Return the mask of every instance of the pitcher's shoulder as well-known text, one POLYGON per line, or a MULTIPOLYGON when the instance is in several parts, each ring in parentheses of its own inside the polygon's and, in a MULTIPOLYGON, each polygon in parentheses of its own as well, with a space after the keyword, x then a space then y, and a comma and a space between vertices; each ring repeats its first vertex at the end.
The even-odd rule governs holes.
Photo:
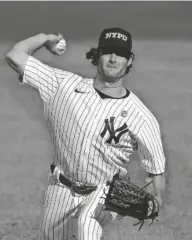
POLYGON ((154 112, 150 109, 149 108, 144 102, 145 101, 140 99, 142 98, 139 98, 136 94, 131 91, 130 92, 130 96, 129 94, 130 99, 134 105, 135 107, 145 120, 145 121, 149 122, 153 121, 158 123, 157 120, 157 119, 154 112))

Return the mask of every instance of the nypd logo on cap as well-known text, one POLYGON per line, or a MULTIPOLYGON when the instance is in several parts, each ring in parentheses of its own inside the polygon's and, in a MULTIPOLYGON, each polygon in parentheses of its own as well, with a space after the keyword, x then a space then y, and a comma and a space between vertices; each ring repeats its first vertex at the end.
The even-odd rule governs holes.
POLYGON ((113 47, 120 48, 126 51, 131 51, 132 47, 132 39, 131 34, 127 31, 123 29, 119 28, 107 28, 109 29, 104 29, 101 33, 101 34, 99 38, 99 42, 98 46, 101 47, 113 47))

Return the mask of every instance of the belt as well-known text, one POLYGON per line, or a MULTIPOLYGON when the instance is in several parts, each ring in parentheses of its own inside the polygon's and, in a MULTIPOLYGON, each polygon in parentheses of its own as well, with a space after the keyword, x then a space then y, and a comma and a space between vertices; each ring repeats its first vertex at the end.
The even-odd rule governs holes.
MULTIPOLYGON (((73 191, 78 194, 83 195, 89 194, 93 192, 93 191, 97 189, 97 186, 88 186, 83 184, 81 185, 80 186, 75 183, 74 183, 67 178, 61 173, 60 172, 58 178, 59 182, 68 187, 73 191)), ((56 166, 54 163, 50 165, 50 169, 52 174, 53 174, 56 168, 56 166)))

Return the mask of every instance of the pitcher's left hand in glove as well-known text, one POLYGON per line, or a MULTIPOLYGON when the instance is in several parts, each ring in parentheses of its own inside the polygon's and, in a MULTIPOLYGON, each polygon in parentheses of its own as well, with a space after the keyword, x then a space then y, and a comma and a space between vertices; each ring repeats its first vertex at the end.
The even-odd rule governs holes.
POLYGON ((107 183, 109 184, 109 190, 107 194, 106 195, 105 202, 106 210, 112 211, 118 213, 119 218, 126 217, 124 216, 129 216, 135 218, 139 220, 139 222, 133 225, 136 225, 140 223, 141 223, 139 230, 140 230, 144 223, 145 218, 146 219, 151 219, 152 221, 150 225, 152 224, 154 220, 158 217, 159 208, 159 204, 157 200, 154 196, 149 193, 147 193, 144 189, 144 188, 151 183, 149 183, 142 188, 133 183, 129 180, 125 180, 121 178, 120 178, 119 174, 116 174, 111 182, 107 183))

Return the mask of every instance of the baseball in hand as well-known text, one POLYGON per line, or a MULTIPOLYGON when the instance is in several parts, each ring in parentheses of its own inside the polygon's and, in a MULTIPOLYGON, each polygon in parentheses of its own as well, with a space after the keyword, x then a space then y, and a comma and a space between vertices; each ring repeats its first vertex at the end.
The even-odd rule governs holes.
POLYGON ((56 48, 58 51, 62 51, 64 53, 66 49, 66 42, 64 38, 63 38, 57 43, 56 48))

